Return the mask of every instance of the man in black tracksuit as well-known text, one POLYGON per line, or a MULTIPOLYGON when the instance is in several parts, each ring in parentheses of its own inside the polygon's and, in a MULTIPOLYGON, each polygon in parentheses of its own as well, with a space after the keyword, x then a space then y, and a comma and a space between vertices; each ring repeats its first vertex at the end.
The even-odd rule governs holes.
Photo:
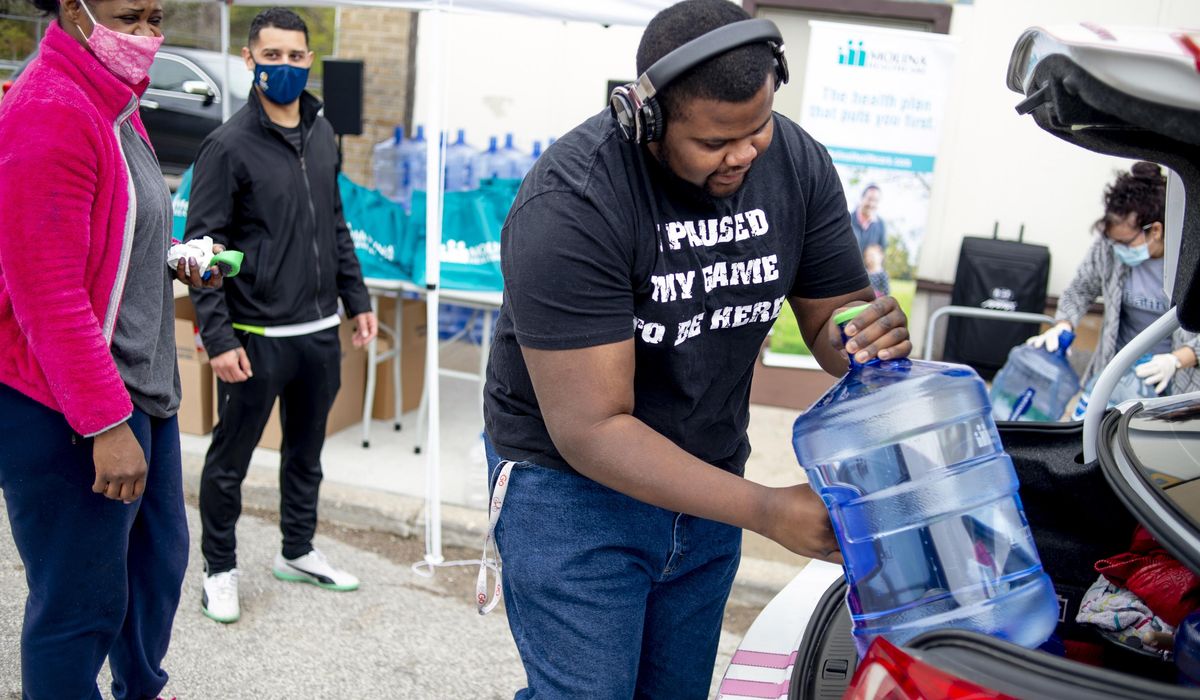
POLYGON ((202 550, 206 565, 203 610, 210 618, 229 623, 239 618, 235 526, 241 511, 241 485, 276 398, 280 398, 282 423, 281 508, 282 551, 276 555, 273 570, 278 579, 311 583, 333 590, 354 590, 359 580, 334 566, 313 546, 326 419, 340 385, 338 298, 356 324, 354 344, 361 347, 376 335, 377 325, 343 214, 337 181, 340 162, 332 127, 318 113, 322 103, 303 90, 312 60, 305 23, 289 9, 271 8, 254 19, 243 56, 256 81, 246 106, 206 139, 195 162, 185 240, 206 236, 246 255, 240 273, 219 289, 192 293, 203 341, 218 379, 219 419, 203 470, 199 502, 202 524, 202 550))

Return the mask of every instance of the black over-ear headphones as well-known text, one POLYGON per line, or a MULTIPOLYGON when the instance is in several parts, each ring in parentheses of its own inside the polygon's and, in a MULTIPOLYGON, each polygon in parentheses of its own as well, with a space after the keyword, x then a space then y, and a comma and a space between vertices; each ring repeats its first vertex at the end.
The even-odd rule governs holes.
POLYGON ((789 77, 781 33, 772 21, 760 18, 739 21, 719 27, 676 48, 650 66, 635 82, 617 87, 610 96, 610 108, 623 141, 634 143, 646 143, 661 139, 664 129, 661 107, 655 99, 657 92, 690 69, 723 53, 743 45, 764 42, 770 44, 775 60, 775 89, 787 82, 789 77))

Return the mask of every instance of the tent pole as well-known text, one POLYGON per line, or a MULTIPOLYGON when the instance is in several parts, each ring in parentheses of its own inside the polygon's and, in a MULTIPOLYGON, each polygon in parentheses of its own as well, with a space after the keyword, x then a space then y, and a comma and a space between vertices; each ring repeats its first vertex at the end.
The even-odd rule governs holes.
POLYGON ((444 14, 440 0, 435 0, 432 8, 421 15, 422 38, 431 43, 432 67, 429 73, 430 95, 427 121, 428 137, 426 175, 426 256, 425 260, 427 315, 426 372, 425 379, 428 417, 425 444, 426 466, 426 561, 433 565, 443 563, 442 540, 440 461, 440 370, 438 321, 439 315, 440 256, 442 237, 443 141, 442 137, 445 105, 444 81, 446 73, 443 46, 443 32, 444 14))
POLYGON ((227 122, 231 115, 231 96, 230 89, 231 81, 229 61, 230 7, 233 0, 220 0, 220 7, 221 45, 220 50, 223 58, 222 65, 222 99, 221 103, 222 123, 227 122))

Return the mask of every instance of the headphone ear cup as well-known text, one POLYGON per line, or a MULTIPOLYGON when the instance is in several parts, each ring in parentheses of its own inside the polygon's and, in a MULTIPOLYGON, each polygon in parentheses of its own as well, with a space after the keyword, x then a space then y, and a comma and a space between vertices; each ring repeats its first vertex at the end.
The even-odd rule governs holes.
POLYGON ((618 131, 623 141, 632 143, 637 141, 640 130, 638 126, 639 113, 634 107, 631 99, 627 92, 628 86, 618 86, 612 93, 610 97, 610 111, 617 124, 618 131))
POLYGON ((777 91, 780 87, 788 82, 790 76, 783 45, 772 45, 775 57, 775 88, 777 91))
POLYGON ((643 143, 653 142, 661 140, 664 131, 664 127, 661 109, 656 99, 652 98, 643 105, 641 110, 642 124, 643 143))

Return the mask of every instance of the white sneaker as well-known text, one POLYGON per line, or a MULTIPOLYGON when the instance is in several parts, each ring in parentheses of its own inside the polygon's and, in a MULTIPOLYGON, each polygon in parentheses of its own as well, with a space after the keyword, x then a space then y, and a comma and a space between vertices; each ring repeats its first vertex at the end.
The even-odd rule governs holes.
POLYGON ((202 608, 204 614, 211 619, 223 623, 231 623, 237 621, 240 616, 240 609, 238 595, 238 578, 240 574, 238 568, 228 571, 206 576, 203 585, 202 608))
POLYGON ((327 590, 342 591, 353 591, 359 587, 359 581, 354 575, 333 566, 320 551, 315 548, 307 554, 295 559, 286 559, 280 554, 276 554, 273 569, 274 575, 278 580, 311 583, 327 590))

